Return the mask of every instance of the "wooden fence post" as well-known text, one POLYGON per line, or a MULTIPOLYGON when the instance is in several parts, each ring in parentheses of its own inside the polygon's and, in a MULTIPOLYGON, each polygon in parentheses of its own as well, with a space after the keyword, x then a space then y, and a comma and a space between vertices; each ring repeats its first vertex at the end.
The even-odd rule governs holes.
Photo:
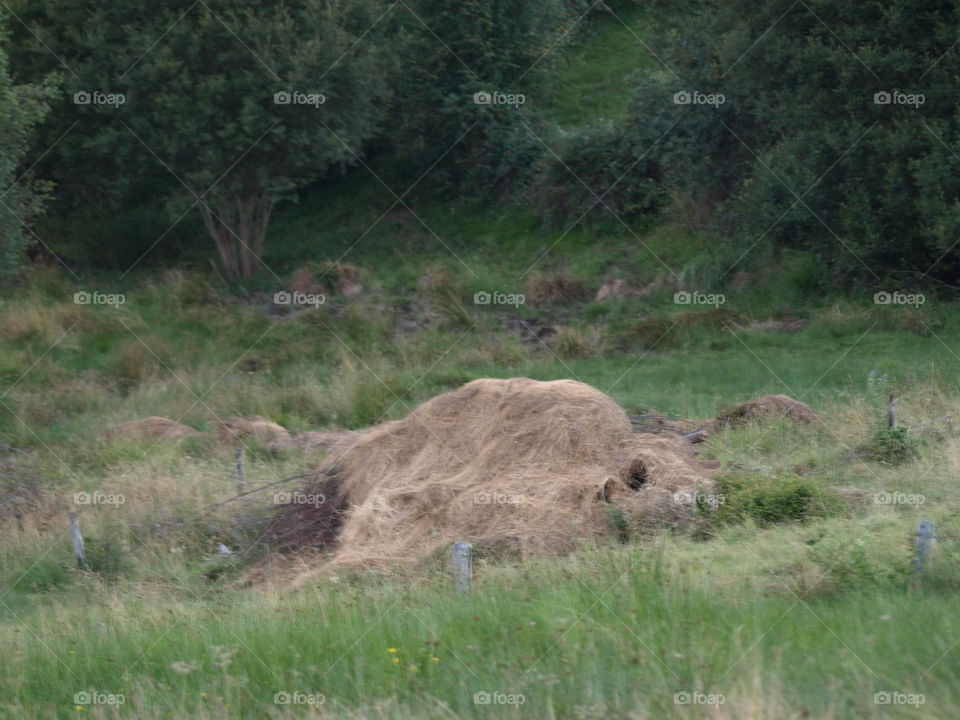
POLYGON ((465 542, 455 542, 452 547, 452 569, 455 587, 458 592, 465 593, 470 590, 472 578, 472 544, 465 542))
POLYGON ((897 408, 894 394, 892 391, 889 395, 887 408, 888 420, 888 427, 891 429, 897 429, 897 408))
POLYGON ((235 471, 237 490, 238 494, 243 493, 245 489, 245 456, 244 447, 240 446, 235 448, 235 471))
POLYGON ((929 561, 935 536, 935 527, 933 522, 925 520, 921 520, 918 524, 916 532, 915 543, 914 570, 918 573, 922 572, 929 561))
POLYGON ((70 530, 72 538, 73 548, 77 559, 78 565, 81 569, 88 569, 86 564, 84 552, 83 541, 79 526, 79 518, 77 512, 72 511, 68 513, 70 525, 70 530))

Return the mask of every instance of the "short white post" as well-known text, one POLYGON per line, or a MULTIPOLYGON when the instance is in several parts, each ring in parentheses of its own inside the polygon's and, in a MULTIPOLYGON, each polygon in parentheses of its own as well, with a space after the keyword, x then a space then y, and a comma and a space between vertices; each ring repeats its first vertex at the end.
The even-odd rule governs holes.
POLYGON ((245 491, 245 454, 244 447, 240 446, 235 448, 235 470, 237 493, 240 494, 245 491))
POLYGON ((465 593, 470 590, 472 578, 472 545, 467 542, 455 542, 452 547, 452 569, 455 589, 461 593, 465 593))
POLYGON ((79 518, 77 512, 72 511, 68 513, 70 525, 70 530, 72 538, 73 548, 77 559, 78 565, 81 569, 87 569, 84 552, 83 540, 79 526, 79 518))
POLYGON ((914 570, 918 573, 922 572, 928 563, 932 552, 933 542, 935 538, 935 527, 933 522, 925 520, 920 520, 916 529, 915 545, 914 570))

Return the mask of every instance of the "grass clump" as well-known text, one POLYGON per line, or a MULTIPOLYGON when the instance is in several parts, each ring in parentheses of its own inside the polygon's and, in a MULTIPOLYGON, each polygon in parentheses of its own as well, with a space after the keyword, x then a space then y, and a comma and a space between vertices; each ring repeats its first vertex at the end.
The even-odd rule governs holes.
POLYGON ((780 523, 806 522, 816 518, 827 518, 843 515, 846 507, 839 495, 824 486, 820 481, 798 476, 768 476, 745 474, 727 474, 717 479, 718 508, 715 514, 715 521, 724 524, 739 523, 751 518, 758 526, 765 527, 780 523))
POLYGON ((582 302, 589 298, 589 290, 585 281, 567 269, 537 273, 531 276, 526 287, 526 298, 535 305, 558 305, 582 302))

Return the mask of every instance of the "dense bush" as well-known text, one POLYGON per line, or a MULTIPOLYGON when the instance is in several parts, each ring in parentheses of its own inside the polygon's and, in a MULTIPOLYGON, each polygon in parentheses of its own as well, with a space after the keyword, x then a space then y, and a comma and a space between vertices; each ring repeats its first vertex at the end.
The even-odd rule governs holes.
POLYGON ((576 19, 589 7, 583 0, 546 0, 540 3, 530 3, 519 0, 465 0, 455 3, 438 0, 421 0, 410 5, 413 12, 401 16, 407 39, 404 49, 405 67, 399 79, 397 116, 400 134, 408 144, 406 149, 433 159, 440 157, 464 133, 479 122, 479 133, 470 132, 463 142, 467 149, 482 146, 486 124, 503 122, 523 104, 475 104, 475 93, 500 92, 506 94, 529 93, 556 58, 555 44, 572 36, 576 19))
MULTIPOLYGON (((48 188, 45 184, 36 182, 30 174, 22 175, 20 166, 27 156, 32 128, 47 114, 49 100, 53 93, 52 81, 45 81, 40 85, 14 84, 9 72, 6 53, 0 47, 0 186, 2 190, 0 210, 0 278, 7 276, 16 268, 29 241, 29 221, 41 211, 48 188)), ((4 18, 0 17, 0 33, 4 32, 4 18)))
POLYGON ((684 202, 723 222, 745 252, 757 241, 810 251, 829 272, 822 279, 904 285, 928 276, 954 284, 960 271, 960 256, 951 251, 960 227, 960 177, 956 172, 960 133, 955 87, 960 57, 953 49, 960 8, 935 0, 869 1, 857 3, 829 0, 797 4, 738 1, 694 3, 664 13, 679 21, 657 49, 670 70, 639 78, 628 130, 637 145, 648 146, 662 137, 655 155, 668 182, 684 202), (723 104, 676 104, 673 95, 682 91, 725 95, 723 104))
POLYGON ((608 210, 618 216, 638 215, 655 211, 666 200, 659 166, 650 159, 646 149, 634 146, 622 128, 610 122, 572 132, 562 132, 551 139, 549 151, 541 153, 528 194, 538 215, 551 224, 563 227, 587 214, 610 217, 608 210))

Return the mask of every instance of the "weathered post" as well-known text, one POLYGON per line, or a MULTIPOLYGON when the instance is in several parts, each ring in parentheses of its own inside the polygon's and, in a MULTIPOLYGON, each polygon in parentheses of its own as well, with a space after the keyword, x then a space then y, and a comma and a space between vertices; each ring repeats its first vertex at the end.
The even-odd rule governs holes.
POLYGON ((928 563, 932 551, 933 543, 935 536, 935 527, 933 522, 925 520, 920 520, 916 529, 915 545, 914 570, 918 573, 922 572, 928 563))
POLYGON ((465 542, 455 542, 452 547, 452 569, 455 589, 461 593, 467 593, 470 589, 472 578, 472 544, 465 542))
POLYGON ((888 415, 888 427, 894 430, 897 426, 897 409, 894 392, 890 392, 888 399, 887 413, 888 415))
POLYGON ((244 447, 240 446, 235 448, 235 471, 237 490, 238 494, 245 492, 245 456, 244 447))
POLYGON ((70 525, 70 530, 72 538, 73 548, 77 559, 78 565, 81 569, 87 569, 84 552, 83 541, 79 526, 79 518, 77 512, 72 511, 68 513, 70 525))

